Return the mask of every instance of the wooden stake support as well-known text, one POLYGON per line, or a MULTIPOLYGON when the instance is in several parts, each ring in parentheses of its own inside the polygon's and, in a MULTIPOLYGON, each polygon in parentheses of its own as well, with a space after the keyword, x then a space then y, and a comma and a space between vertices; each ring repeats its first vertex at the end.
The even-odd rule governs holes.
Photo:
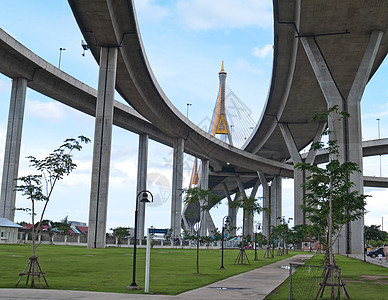
POLYGON ((236 263, 243 264, 250 264, 250 263, 244 248, 240 248, 240 250, 236 259, 234 263, 235 265, 236 263))
POLYGON ((16 284, 17 287, 21 280, 24 275, 27 275, 26 284, 27 286, 29 281, 30 275, 31 277, 31 283, 30 287, 35 287, 35 277, 38 277, 39 287, 42 288, 41 279, 40 280, 41 276, 43 278, 45 282, 47 287, 49 286, 45 277, 45 273, 42 270, 39 264, 38 259, 36 256, 31 256, 27 264, 22 273, 19 274, 19 278, 16 284), (29 270, 26 272, 27 268, 29 270))

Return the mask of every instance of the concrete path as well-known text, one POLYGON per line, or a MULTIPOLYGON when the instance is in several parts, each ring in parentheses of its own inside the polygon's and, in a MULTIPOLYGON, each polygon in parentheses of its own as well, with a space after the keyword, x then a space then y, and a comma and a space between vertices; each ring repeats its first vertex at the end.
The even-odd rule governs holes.
MULTIPOLYGON (((387 261, 384 256, 381 260, 378 258, 374 258, 367 256, 365 256, 365 258, 366 262, 367 262, 378 265, 388 268, 388 261, 387 261)), ((364 260, 364 255, 362 254, 349 254, 349 257, 356 258, 354 259, 364 260)))
POLYGON ((194 299, 198 300, 203 299, 237 299, 241 300, 246 299, 253 299, 257 300, 262 299, 283 282, 289 276, 289 270, 283 267, 289 266, 289 263, 303 263, 313 255, 307 254, 300 254, 288 259, 283 260, 248 272, 237 275, 201 288, 193 290, 174 296, 156 295, 134 294, 109 293, 78 291, 41 289, 24 289, 20 288, 14 289, 0 289, 0 299, 20 300, 25 299, 45 299, 66 300, 70 299, 91 300, 107 299, 111 300, 132 299, 173 299, 177 300, 186 299, 194 299))

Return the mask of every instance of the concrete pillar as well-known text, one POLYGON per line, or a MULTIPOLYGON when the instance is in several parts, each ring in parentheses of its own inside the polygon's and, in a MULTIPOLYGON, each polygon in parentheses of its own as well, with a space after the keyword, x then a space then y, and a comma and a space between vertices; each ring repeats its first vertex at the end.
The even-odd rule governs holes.
POLYGON ((210 234, 216 231, 217 228, 216 227, 212 218, 212 215, 211 217, 210 211, 205 211, 207 225, 208 233, 210 234))
POLYGON ((12 80, 12 85, 9 110, 6 141, 5 144, 5 150, 3 166, 2 180, 0 202, 0 217, 6 218, 12 221, 14 220, 15 210, 15 205, 16 193, 15 189, 16 183, 15 179, 18 177, 18 172, 22 132, 22 128, 26 94, 27 82, 26 78, 17 78, 12 80))
MULTIPOLYGON (((313 37, 303 37, 301 40, 307 55, 329 107, 338 105, 340 109, 348 112, 350 117, 342 121, 335 118, 329 118, 329 127, 333 133, 330 137, 331 140, 338 140, 341 161, 351 161, 359 164, 362 170, 362 146, 361 123, 360 102, 367 83, 369 79, 371 71, 383 34, 381 31, 375 31, 371 33, 370 39, 347 99, 344 99, 330 74, 329 69, 317 46, 313 37)), ((342 231, 337 246, 340 253, 363 253, 364 249, 363 234, 364 228, 364 220, 362 218, 349 224, 342 231)), ((350 180, 356 184, 352 189, 363 193, 363 178, 361 173, 356 173, 351 176, 350 180)))
MULTIPOLYGON (((253 238, 253 218, 254 212, 250 212, 245 209, 244 209, 243 213, 243 217, 244 235, 249 235, 253 238)), ((236 175, 236 181, 239 188, 239 192, 243 197, 248 198, 246 194, 242 183, 240 178, 236 175)), ((260 184, 260 180, 257 180, 254 187, 253 188, 249 197, 255 197, 259 186, 260 184)))
MULTIPOLYGON (((304 224, 307 222, 306 217, 301 207, 304 203, 304 190, 302 186, 305 182, 307 176, 306 172, 298 169, 294 169, 294 225, 304 224)), ((278 123, 280 129, 294 165, 298 163, 303 163, 302 158, 297 148, 288 124, 282 123, 278 123)), ((326 126, 325 122, 319 123, 319 124, 319 125, 315 136, 313 142, 320 142, 322 133, 326 126)), ((314 161, 316 154, 316 150, 310 150, 304 162, 312 164, 314 161)), ((281 211, 277 214, 276 221, 278 217, 282 217, 281 211)), ((281 189, 275 193, 281 192, 281 189)), ((279 224, 278 220, 275 224, 279 224)))
MULTIPOLYGON (((370 40, 359 68, 348 96, 348 111, 350 115, 349 122, 349 160, 358 164, 363 171, 362 156, 362 143, 361 120, 361 110, 360 105, 361 99, 370 76, 371 71, 383 34, 381 31, 375 31, 371 33, 370 40)), ((363 244, 364 246, 364 218, 352 222, 348 228, 350 237, 350 253, 363 253, 364 249, 363 244)), ((363 191, 363 177, 362 173, 353 173, 351 176, 351 181, 355 183, 353 190, 358 190, 362 195, 363 191)))
MULTIPOLYGON (((303 183, 304 179, 303 175, 303 171, 298 169, 294 169, 294 225, 305 224, 305 216, 301 208, 303 204, 303 189, 301 186, 303 183)), ((291 132, 288 124, 279 123, 278 125, 281 132, 294 165, 303 161, 298 150, 296 146, 291 132)))
MULTIPOLYGON (((263 188, 263 208, 272 210, 271 205, 271 199, 270 186, 269 186, 266 178, 264 173, 262 172, 257 172, 258 174, 259 179, 263 188)), ((269 237, 270 229, 271 225, 271 213, 265 210, 263 211, 262 222, 262 232, 264 236, 269 237)))
MULTIPOLYGON (((231 237, 232 236, 236 236, 237 219, 238 207, 233 207, 232 205, 233 201, 231 197, 230 192, 227 187, 225 182, 223 182, 223 188, 228 201, 228 216, 232 217, 231 218, 231 223, 230 225, 232 228, 230 232, 231 237)), ((221 230, 223 225, 224 224, 221 224, 221 230)), ((237 193, 236 196, 237 198, 237 193)))
POLYGON ((179 237, 181 230, 181 224, 182 202, 182 196, 183 174, 183 167, 184 145, 184 140, 181 138, 174 138, 173 143, 173 167, 172 190, 171 215, 171 221, 172 237, 179 237))
MULTIPOLYGON (((138 161, 137 174, 137 184, 136 201, 138 201, 137 196, 141 191, 146 190, 147 186, 146 187, 147 181, 147 173, 148 151, 148 142, 149 136, 146 134, 140 134, 139 137, 138 161)), ((138 230, 137 236, 140 238, 144 238, 145 220, 145 211, 146 203, 140 202, 138 205, 138 222, 137 226, 138 230)))
POLYGON ((109 47, 101 47, 97 102, 95 124, 92 176, 89 214, 88 233, 88 248, 105 248, 106 230, 107 205, 108 199, 109 173, 110 167, 111 144, 113 113, 113 104, 116 78, 117 56, 118 49, 109 47))
POLYGON ((271 222, 272 225, 275 226, 279 225, 282 217, 282 177, 277 175, 275 175, 272 181, 271 185, 270 194, 272 207, 271 222))
MULTIPOLYGON (((201 189, 205 189, 206 190, 208 189, 209 177, 209 160, 203 159, 202 158, 201 164, 202 162, 201 173, 201 184, 200 182, 201 189)), ((206 210, 202 210, 202 208, 200 208, 200 236, 207 236, 208 222, 208 218, 206 210)), ((200 204, 200 207, 204 205, 206 200, 202 200, 200 204)))

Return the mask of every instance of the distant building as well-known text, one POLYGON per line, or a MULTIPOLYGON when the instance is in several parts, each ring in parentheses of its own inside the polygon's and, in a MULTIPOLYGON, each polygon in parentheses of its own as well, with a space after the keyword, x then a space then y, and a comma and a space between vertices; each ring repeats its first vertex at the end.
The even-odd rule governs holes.
POLYGON ((5 218, 0 218, 0 243, 11 243, 9 244, 17 243, 18 236, 18 232, 19 228, 23 230, 23 227, 5 218))
POLYGON ((88 226, 72 225, 74 224, 72 224, 69 229, 69 233, 79 234, 83 234, 87 235, 88 233, 88 226))
POLYGON ((78 221, 68 221, 68 223, 69 223, 73 226, 87 226, 87 223, 78 221))

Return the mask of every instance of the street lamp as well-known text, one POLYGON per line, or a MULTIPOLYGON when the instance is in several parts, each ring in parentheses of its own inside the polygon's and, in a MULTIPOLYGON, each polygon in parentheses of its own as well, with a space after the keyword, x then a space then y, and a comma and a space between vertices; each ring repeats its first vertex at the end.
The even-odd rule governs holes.
MULTIPOLYGON (((380 139, 380 119, 378 119, 380 118, 376 119, 378 123, 378 139, 380 139)), ((381 162, 381 154, 379 157, 380 162, 379 160, 380 164, 380 177, 382 177, 382 173, 381 162)))
POLYGON ((189 116, 189 106, 193 105, 191 103, 187 103, 187 119, 189 116))
POLYGON ((59 54, 59 60, 58 67, 60 70, 61 61, 61 57, 62 51, 66 50, 67 49, 60 47, 62 48, 59 48, 60 53, 59 54))
POLYGON ((136 256, 137 236, 137 226, 138 206, 139 202, 147 203, 153 202, 153 197, 152 193, 147 190, 144 190, 139 192, 136 198, 135 218, 134 235, 133 266, 133 279, 132 283, 128 286, 126 288, 130 290, 132 290, 136 289, 137 290, 141 288, 136 284, 135 280, 136 274, 136 256), (148 196, 150 196, 151 200, 148 199, 148 196), (140 202, 139 200, 140 196, 141 197, 140 202))
MULTIPOLYGON (((286 237, 285 235, 286 249, 286 254, 288 254, 287 238, 288 224, 286 229, 285 227, 286 235, 285 233, 286 237)), ((291 219, 292 220, 294 219, 292 218, 288 218, 287 224, 288 223, 289 225, 291 219)))
POLYGON ((225 230, 224 232, 225 227, 229 227, 230 222, 231 224, 232 218, 229 216, 224 216, 222 222, 222 252, 221 261, 221 265, 220 269, 224 269, 223 261, 224 259, 224 240, 225 230))
POLYGON ((260 230, 261 228, 261 223, 258 223, 256 232, 255 233, 255 259, 253 260, 257 261, 258 260, 257 255, 257 230, 260 230))

